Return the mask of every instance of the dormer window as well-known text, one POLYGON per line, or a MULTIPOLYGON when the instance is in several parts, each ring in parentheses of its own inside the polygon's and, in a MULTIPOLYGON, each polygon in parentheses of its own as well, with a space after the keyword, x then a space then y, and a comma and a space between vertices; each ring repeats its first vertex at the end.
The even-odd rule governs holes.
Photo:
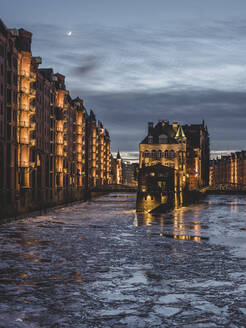
POLYGON ((164 144, 168 143, 168 136, 164 134, 163 134, 159 136, 159 142, 160 144, 164 144))
POLYGON ((153 144, 153 136, 148 136, 148 142, 149 144, 153 144))

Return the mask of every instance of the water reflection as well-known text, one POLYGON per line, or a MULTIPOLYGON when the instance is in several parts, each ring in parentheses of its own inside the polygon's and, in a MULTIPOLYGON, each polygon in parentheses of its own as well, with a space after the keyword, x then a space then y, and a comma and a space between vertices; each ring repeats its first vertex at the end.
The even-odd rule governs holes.
POLYGON ((136 226, 140 226, 145 225, 150 226, 158 230, 161 237, 200 242, 203 240, 209 240, 205 233, 208 228, 207 224, 202 224, 200 218, 205 205, 201 204, 189 207, 185 207, 177 209, 172 212, 163 214, 154 214, 147 212, 136 213, 135 221, 134 222, 136 226))
POLYGON ((196 236, 188 235, 177 235, 164 233, 160 233, 160 236, 168 238, 183 240, 191 240, 197 242, 201 242, 203 240, 209 240, 209 238, 207 237, 196 236))

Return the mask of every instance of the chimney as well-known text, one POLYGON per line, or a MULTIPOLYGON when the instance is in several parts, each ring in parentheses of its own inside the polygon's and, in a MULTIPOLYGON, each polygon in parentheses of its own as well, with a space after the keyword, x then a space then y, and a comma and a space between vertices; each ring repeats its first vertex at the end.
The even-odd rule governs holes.
POLYGON ((16 42, 18 50, 22 51, 31 52, 31 51, 32 33, 23 29, 19 29, 18 31, 17 42, 16 42))
POLYGON ((153 128, 153 122, 148 122, 148 133, 150 133, 153 128))
POLYGON ((179 127, 178 122, 173 122, 172 124, 172 128, 176 133, 178 130, 178 125, 179 127))

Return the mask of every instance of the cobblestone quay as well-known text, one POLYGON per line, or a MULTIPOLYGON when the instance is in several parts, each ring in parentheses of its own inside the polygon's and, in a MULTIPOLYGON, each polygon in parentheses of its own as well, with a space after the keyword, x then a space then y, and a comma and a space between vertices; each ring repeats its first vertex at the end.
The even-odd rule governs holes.
POLYGON ((5 223, 0 226, 0 327, 8 328, 29 327, 61 328, 129 327, 246 327, 246 196, 219 195, 207 197, 203 203, 180 209, 172 213, 159 216, 143 215, 135 215, 135 195, 113 194, 98 198, 88 202, 51 210, 44 215, 5 223))

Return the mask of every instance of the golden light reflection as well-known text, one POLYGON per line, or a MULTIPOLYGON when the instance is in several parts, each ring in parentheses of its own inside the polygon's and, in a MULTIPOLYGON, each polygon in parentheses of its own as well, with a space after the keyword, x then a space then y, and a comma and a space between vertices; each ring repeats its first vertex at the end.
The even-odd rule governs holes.
POLYGON ((230 206, 230 212, 233 213, 234 213, 238 212, 238 204, 236 203, 231 203, 230 206))
POLYGON ((202 236, 202 226, 199 217, 201 216, 202 206, 195 206, 191 209, 186 207, 179 208, 171 212, 164 214, 154 214, 147 212, 137 212, 135 218, 134 223, 136 226, 145 225, 151 226, 154 223, 158 223, 160 231, 160 236, 168 238, 183 240, 188 240, 197 242, 201 242, 203 240, 207 240, 208 238, 202 236))
POLYGON ((160 236, 170 238, 182 240, 189 240, 197 242, 201 242, 201 241, 206 238, 203 238, 198 236, 184 235, 179 235, 165 234, 161 233, 160 236))
POLYGON ((29 280, 27 280, 25 281, 20 283, 19 285, 22 286, 36 286, 37 284, 37 282, 29 280))
POLYGON ((32 252, 28 253, 22 254, 22 256, 29 259, 34 258, 36 257, 36 253, 32 252))
POLYGON ((84 281, 80 278, 75 280, 73 280, 75 281, 73 282, 80 283, 84 281))

